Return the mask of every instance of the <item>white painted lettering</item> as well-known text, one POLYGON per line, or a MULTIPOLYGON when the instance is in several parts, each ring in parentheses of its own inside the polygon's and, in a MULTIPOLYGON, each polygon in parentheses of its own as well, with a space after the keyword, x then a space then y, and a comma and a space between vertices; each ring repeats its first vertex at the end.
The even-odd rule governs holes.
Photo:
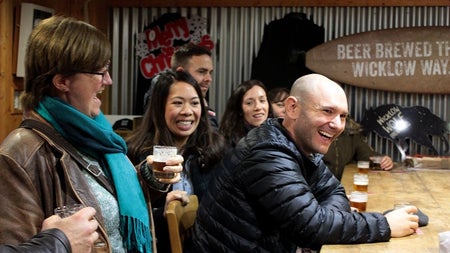
POLYGON ((407 61, 358 61, 352 63, 353 77, 383 77, 406 76, 415 76, 416 60, 409 60, 407 61))
POLYGON ((371 58, 370 51, 370 44, 366 43, 365 44, 358 43, 354 44, 338 44, 336 53, 337 53, 337 60, 354 59, 369 59, 371 58))
POLYGON ((379 59, 380 58, 384 58, 384 52, 383 50, 384 48, 382 43, 376 43, 375 46, 375 58, 379 59))
POLYGON ((432 56, 433 51, 432 48, 432 44, 426 41, 424 42, 398 42, 392 43, 388 42, 384 43, 375 43, 375 58, 380 59, 382 58, 387 59, 395 59, 413 57, 417 57, 421 58, 428 57, 432 56))
POLYGON ((446 57, 450 56, 450 45, 448 41, 438 41, 434 42, 438 45, 438 56, 441 57, 446 57))
POLYGON ((345 45, 341 44, 338 44, 337 47, 337 58, 338 60, 342 60, 346 59, 345 52, 345 45))
POLYGON ((428 60, 422 60, 420 61, 422 73, 422 75, 426 76, 445 75, 449 72, 447 71, 448 65, 448 59, 440 59, 442 60, 435 59, 432 59, 428 60))

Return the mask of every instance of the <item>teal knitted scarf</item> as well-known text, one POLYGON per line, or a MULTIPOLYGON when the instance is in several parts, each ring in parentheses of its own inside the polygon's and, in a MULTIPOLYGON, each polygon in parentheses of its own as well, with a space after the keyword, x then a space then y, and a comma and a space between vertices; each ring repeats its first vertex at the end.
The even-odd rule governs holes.
POLYGON ((106 174, 111 176, 117 193, 120 217, 120 230, 124 239, 125 246, 129 252, 152 252, 151 243, 152 239, 150 231, 148 210, 140 184, 134 167, 126 155, 127 151, 127 147, 125 141, 118 135, 113 130, 110 124, 101 112, 97 117, 91 118, 77 110, 72 106, 57 98, 44 97, 38 106, 36 111, 45 119, 67 140, 81 152, 92 156, 100 161, 106 162, 106 174))

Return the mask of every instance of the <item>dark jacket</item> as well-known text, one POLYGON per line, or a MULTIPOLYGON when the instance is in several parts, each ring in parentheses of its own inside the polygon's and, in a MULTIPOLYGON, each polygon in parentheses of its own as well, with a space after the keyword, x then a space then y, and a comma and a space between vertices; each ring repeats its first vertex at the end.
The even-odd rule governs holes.
POLYGON ((0 253, 62 253, 68 253, 72 252, 70 243, 68 239, 62 231, 58 229, 50 229, 41 232, 34 236, 28 241, 17 245, 0 245, 0 253))
MULTIPOLYGON (((0 202, 2 206, 0 210, 0 244, 16 244, 21 243, 40 232, 43 220, 53 214, 56 207, 73 203, 78 203, 95 208, 97 212, 95 217, 99 224, 99 243, 105 246, 94 248, 98 252, 110 252, 110 242, 108 238, 101 210, 98 204, 94 193, 89 190, 90 188, 76 161, 60 146, 52 140, 42 137, 33 130, 24 128, 18 128, 10 133, 0 146, 0 202)), ((144 194, 148 194, 147 188, 143 187, 144 194)))
MULTIPOLYGON (((189 177, 192 183, 194 194, 198 196, 199 202, 201 201, 207 189, 209 181, 216 175, 215 171, 210 169, 206 170, 201 169, 198 163, 198 155, 191 154, 189 155, 184 154, 183 168, 189 175, 189 177)), ((157 247, 159 252, 170 252, 170 243, 169 234, 167 226, 167 222, 164 215, 165 203, 168 191, 164 193, 159 193, 158 196, 155 194, 151 196, 157 196, 152 204, 153 208, 153 213, 156 235, 158 242, 157 247)), ((168 188, 171 192, 172 187, 168 188)))
POLYGON ((306 67, 305 60, 306 52, 314 47, 323 43, 324 39, 325 31, 323 27, 317 25, 303 13, 292 12, 287 14, 282 18, 274 20, 264 26, 264 30, 261 44, 257 55, 252 62, 252 68, 251 79, 256 79, 262 81, 268 90, 278 87, 284 87, 290 89, 295 80, 299 77, 313 72, 306 67))
POLYGON ((212 116, 209 112, 213 112, 215 115, 215 111, 209 107, 206 107, 206 109, 208 112, 208 118, 210 122, 211 126, 213 130, 217 131, 219 127, 219 123, 216 115, 212 116))
POLYGON ((384 216, 378 213, 363 213, 351 212, 344 188, 319 158, 314 162, 299 152, 289 135, 276 119, 270 119, 261 126, 251 131, 239 142, 234 151, 223 158, 218 169, 222 172, 212 182, 199 207, 193 236, 194 252, 295 252, 296 247, 319 249, 324 243, 362 243, 380 241, 388 241, 390 237, 390 228, 384 216))

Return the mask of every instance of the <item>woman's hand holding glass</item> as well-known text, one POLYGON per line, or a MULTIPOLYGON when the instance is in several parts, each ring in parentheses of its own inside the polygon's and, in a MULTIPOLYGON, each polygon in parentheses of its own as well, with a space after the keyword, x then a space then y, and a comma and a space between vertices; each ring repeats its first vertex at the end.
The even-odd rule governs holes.
MULTIPOLYGON (((167 184, 173 184, 179 182, 181 179, 180 173, 181 173, 183 169, 182 164, 184 160, 184 158, 180 155, 175 155, 166 161, 166 165, 163 169, 164 172, 170 173, 174 173, 174 177, 172 178, 161 178, 157 179, 160 183, 167 184)), ((154 160, 154 156, 153 155, 149 155, 146 159, 149 168, 151 168, 154 160)))

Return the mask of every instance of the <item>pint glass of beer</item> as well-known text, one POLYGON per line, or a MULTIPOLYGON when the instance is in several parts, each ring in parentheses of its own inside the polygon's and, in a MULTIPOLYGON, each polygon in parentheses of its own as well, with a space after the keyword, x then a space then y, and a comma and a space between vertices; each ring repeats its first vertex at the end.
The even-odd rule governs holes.
POLYGON ((370 167, 370 162, 368 161, 359 161, 357 162, 358 172, 360 173, 364 173, 368 174, 370 167))
POLYGON ((153 174, 154 177, 159 178, 169 179, 174 177, 174 173, 168 172, 164 172, 163 169, 166 165, 166 162, 169 158, 177 155, 177 148, 173 146, 161 146, 157 145, 153 147, 153 154, 154 158, 152 166, 153 174))
POLYGON ((381 161, 383 158, 383 156, 372 156, 371 158, 370 156, 371 164, 371 168, 374 170, 381 170, 381 161))
POLYGON ((357 191, 368 192, 369 178, 368 174, 360 173, 355 173, 354 176, 353 180, 354 190, 357 191))
POLYGON ((367 192, 357 191, 352 191, 350 197, 350 206, 358 209, 359 212, 365 212, 366 210, 367 203, 368 199, 368 194, 367 192))

